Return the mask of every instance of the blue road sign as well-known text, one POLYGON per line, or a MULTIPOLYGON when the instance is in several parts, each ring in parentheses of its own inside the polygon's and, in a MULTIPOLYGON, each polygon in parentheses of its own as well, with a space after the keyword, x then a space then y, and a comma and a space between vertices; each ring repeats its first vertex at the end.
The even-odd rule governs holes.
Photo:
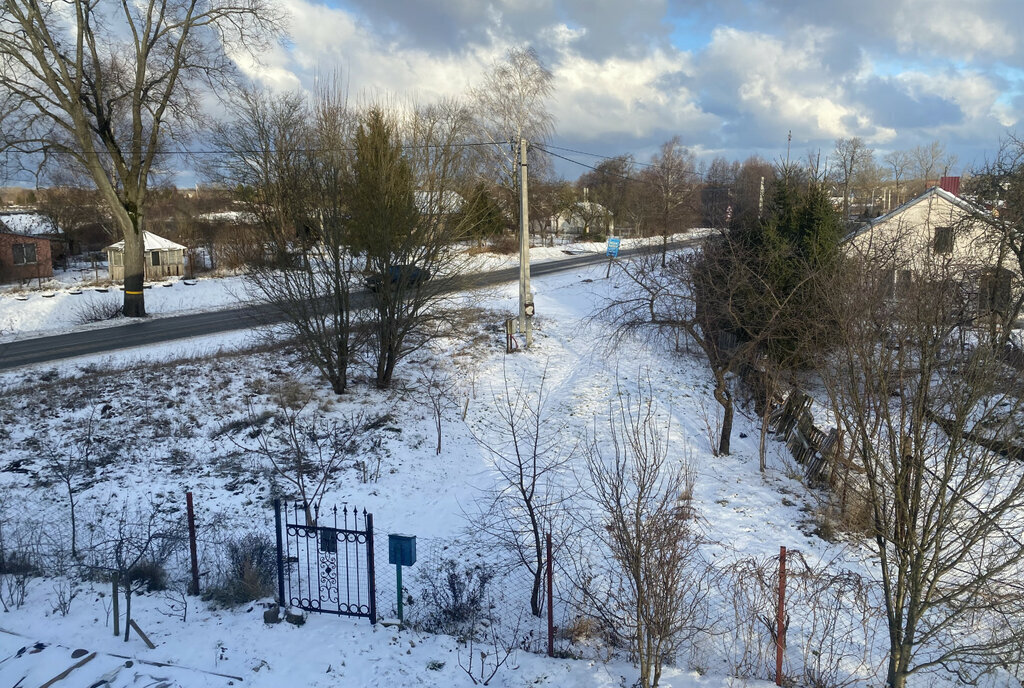
POLYGON ((621 239, 617 237, 608 238, 606 254, 608 257, 615 258, 617 257, 619 250, 621 239))

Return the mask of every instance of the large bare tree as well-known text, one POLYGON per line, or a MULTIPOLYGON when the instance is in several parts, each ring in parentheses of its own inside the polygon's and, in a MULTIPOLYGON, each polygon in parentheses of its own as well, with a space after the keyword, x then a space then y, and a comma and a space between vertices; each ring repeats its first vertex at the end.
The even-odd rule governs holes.
POLYGON ((1019 382, 991 347, 964 345, 961 334, 973 311, 973 296, 958 278, 959 268, 945 261, 923 270, 893 298, 886 274, 855 263, 846 274, 830 276, 839 345, 823 360, 822 379, 854 464, 863 469, 862 479, 853 481, 849 489, 859 489, 870 512, 867 534, 874 550, 888 633, 887 686, 903 688, 909 676, 942 668, 955 672, 963 683, 973 683, 979 674, 1017 662, 1024 638, 1024 609, 1021 582, 1024 571, 1024 469, 1006 455, 1019 437, 1022 407, 1019 382))
MULTIPOLYGON (((483 141, 493 144, 479 148, 481 173, 486 179, 495 180, 498 187, 506 192, 506 201, 515 216, 518 211, 511 199, 518 186, 516 163, 518 156, 518 142, 522 137, 533 143, 545 143, 554 132, 554 118, 548 108, 547 102, 553 91, 554 76, 542 63, 533 48, 513 48, 507 52, 504 60, 495 62, 488 71, 480 84, 470 89, 469 95, 473 105, 476 135, 483 141)), ((528 153, 532 176, 540 176, 547 168, 548 160, 540 148, 531 146, 528 153)))
POLYGON ((217 126, 212 141, 225 154, 210 171, 212 178, 223 184, 242 188, 238 199, 258 221, 262 252, 247 266, 248 290, 260 301, 271 305, 282 317, 287 334, 294 339, 303 358, 320 373, 338 395, 347 390, 350 369, 357 347, 351 294, 360 288, 356 258, 352 252, 346 192, 350 182, 352 164, 351 143, 356 118, 347 105, 342 90, 328 82, 310 99, 296 93, 273 96, 260 91, 245 91, 235 102, 236 121, 217 126))
POLYGON ((652 157, 651 166, 644 170, 641 180, 646 183, 645 192, 648 196, 649 223, 655 226, 662 238, 661 266, 666 266, 668 239, 673 233, 687 229, 691 222, 699 216, 699 190, 701 186, 701 178, 696 169, 696 159, 694 153, 682 145, 681 139, 677 136, 662 144, 659 152, 652 157))
POLYGON ((125 240, 125 289, 123 314, 144 317, 144 229, 152 174, 169 163, 164 155, 173 143, 184 143, 198 124, 202 97, 207 88, 224 84, 235 72, 229 53, 243 50, 255 55, 271 36, 279 20, 268 0, 1 0, 0 13, 0 146, 23 166, 44 166, 52 156, 73 161, 87 171, 125 240))
POLYGON ((843 202, 842 209, 844 222, 850 223, 850 195, 859 174, 867 168, 874 166, 874 152, 859 136, 849 138, 840 138, 835 140, 833 171, 843 192, 843 202))

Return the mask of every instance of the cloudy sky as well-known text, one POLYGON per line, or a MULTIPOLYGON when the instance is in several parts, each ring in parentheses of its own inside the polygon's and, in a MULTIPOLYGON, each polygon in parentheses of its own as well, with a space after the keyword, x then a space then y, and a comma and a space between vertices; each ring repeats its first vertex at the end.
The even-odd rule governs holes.
MULTIPOLYGON (((291 12, 290 42, 265 59, 254 75, 271 88, 310 87, 315 74, 341 69, 353 97, 398 95, 426 102, 442 95, 462 95, 511 46, 532 46, 555 76, 555 92, 550 107, 558 120, 554 144, 602 154, 634 153, 642 161, 663 141, 677 134, 704 159, 719 155, 738 160, 756 153, 771 159, 785 154, 787 133, 792 130, 794 157, 812 150, 830 151, 837 137, 860 136, 880 153, 938 140, 959 156, 960 168, 983 162, 1005 132, 1016 128, 1024 115, 1024 34, 1014 28, 1024 25, 1024 2, 1014 0, 285 0, 291 12)), ((572 179, 585 169, 562 163, 557 171, 572 179)))

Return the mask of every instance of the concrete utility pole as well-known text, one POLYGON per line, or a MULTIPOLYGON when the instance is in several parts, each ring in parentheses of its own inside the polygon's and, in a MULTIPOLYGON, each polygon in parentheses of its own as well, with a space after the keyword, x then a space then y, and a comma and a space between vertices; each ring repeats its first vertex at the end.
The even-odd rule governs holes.
POLYGON ((529 237, 528 198, 527 177, 527 140, 520 138, 519 146, 520 183, 519 187, 520 199, 520 301, 519 328, 520 332, 525 333, 525 347, 529 348, 532 344, 532 318, 534 314, 533 297, 530 288, 530 276, 529 253, 530 242, 529 237))

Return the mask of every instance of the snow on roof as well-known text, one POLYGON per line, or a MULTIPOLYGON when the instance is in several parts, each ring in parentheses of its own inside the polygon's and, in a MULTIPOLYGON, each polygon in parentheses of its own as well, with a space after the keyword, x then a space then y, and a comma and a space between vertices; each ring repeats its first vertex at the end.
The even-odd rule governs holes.
MULTIPOLYGON (((161 251, 168 250, 186 250, 185 246, 154 234, 147 231, 143 231, 144 247, 144 251, 148 251, 157 250, 161 251)), ((111 245, 107 246, 105 250, 124 251, 124 239, 111 245)))
POLYGON ((198 216, 198 219, 211 222, 220 222, 243 223, 253 224, 257 222, 257 218, 255 214, 247 211, 221 211, 215 212, 204 213, 198 216))
POLYGON ((56 234, 60 233, 50 218, 36 213, 15 213, 0 216, 0 220, 11 232, 31 236, 56 234))

